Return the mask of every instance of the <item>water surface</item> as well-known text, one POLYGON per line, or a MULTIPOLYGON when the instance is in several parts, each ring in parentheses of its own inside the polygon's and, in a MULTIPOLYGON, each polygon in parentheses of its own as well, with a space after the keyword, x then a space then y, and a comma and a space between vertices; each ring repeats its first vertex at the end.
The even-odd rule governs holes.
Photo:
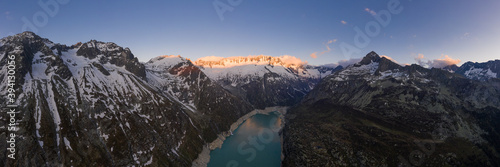
POLYGON ((255 115, 245 121, 234 131, 232 135, 226 138, 221 148, 211 151, 210 156, 210 162, 208 163, 208 167, 233 167, 237 166, 244 167, 280 167, 281 161, 281 145, 280 138, 278 134, 278 130, 281 124, 281 120, 278 112, 273 112, 268 115, 260 114, 255 115))

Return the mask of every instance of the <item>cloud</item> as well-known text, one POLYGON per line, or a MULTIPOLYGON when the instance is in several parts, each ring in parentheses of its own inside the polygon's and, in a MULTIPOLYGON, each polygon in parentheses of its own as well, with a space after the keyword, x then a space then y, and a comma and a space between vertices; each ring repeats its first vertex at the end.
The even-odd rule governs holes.
POLYGON ((329 45, 337 41, 337 39, 332 39, 334 40, 329 40, 325 45, 325 46, 327 49, 327 50, 320 53, 320 55, 327 53, 331 51, 331 47, 330 49, 329 45))
POLYGON ((346 67, 353 64, 360 62, 362 59, 363 58, 350 58, 352 59, 347 59, 339 61, 338 64, 341 66, 346 67))
POLYGON ((347 24, 347 22, 343 20, 341 20, 341 23, 345 25, 347 24))
POLYGON ((335 68, 339 65, 336 63, 328 63, 330 64, 325 64, 320 66, 332 68, 335 68))
POLYGON ((447 55, 442 54, 440 59, 429 60, 425 61, 425 56, 422 54, 418 54, 418 56, 414 58, 420 66, 431 68, 442 68, 451 65, 457 64, 461 62, 461 60, 459 59, 454 59, 447 55))
POLYGON ((468 32, 466 32, 466 34, 465 32, 461 38, 462 39, 468 39, 469 38, 471 34, 468 32))
POLYGON ((300 59, 293 56, 288 55, 284 55, 279 57, 284 64, 287 65, 302 65, 307 64, 307 61, 303 61, 300 59))
POLYGON ((376 15, 377 13, 374 11, 368 8, 364 8, 366 9, 364 10, 372 15, 376 15))
POLYGON ((13 18, 10 14, 12 13, 10 11, 6 11, 5 13, 4 11, 5 17, 5 18, 9 20, 13 20, 13 18))
POLYGON ((397 61, 390 57, 385 55, 381 55, 380 57, 384 57, 392 61, 392 62, 399 63, 397 61))
POLYGON ((350 58, 352 59, 347 59, 341 60, 336 63, 333 63, 322 65, 323 66, 334 68, 339 67, 337 66, 341 66, 345 68, 346 67, 353 64, 360 62, 362 58, 350 58))
POLYGON ((437 59, 433 60, 432 67, 438 68, 442 68, 446 66, 457 64, 461 62, 461 60, 459 59, 453 59, 447 55, 443 55, 441 56, 445 58, 441 59, 437 59))
POLYGON ((337 39, 333 39, 333 40, 326 41, 328 42, 324 44, 326 48, 326 50, 321 52, 318 55, 318 52, 311 53, 310 56, 310 57, 315 58, 317 58, 319 56, 329 52, 332 50, 329 45, 333 43, 337 42, 337 39))
POLYGON ((310 57, 315 58, 317 58, 317 52, 313 52, 315 53, 311 53, 310 56, 310 57))
POLYGON ((422 54, 418 54, 416 58, 417 59, 419 60, 424 59, 424 55, 422 54))

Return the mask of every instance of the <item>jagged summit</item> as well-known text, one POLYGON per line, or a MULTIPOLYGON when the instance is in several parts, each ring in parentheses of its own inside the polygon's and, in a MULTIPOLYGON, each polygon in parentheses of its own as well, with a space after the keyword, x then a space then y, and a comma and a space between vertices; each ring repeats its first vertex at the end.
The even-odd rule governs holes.
POLYGON ((41 37, 34 33, 30 31, 27 31, 14 35, 15 37, 19 37, 34 38, 41 38, 41 37))
POLYGON ((170 59, 185 59, 179 55, 161 55, 163 56, 158 56, 153 58, 148 61, 148 63, 153 63, 159 61, 166 61, 170 59))
POLYGON ((363 57, 361 61, 352 65, 347 66, 345 69, 341 70, 338 74, 337 80, 344 80, 350 76, 356 76, 365 75, 370 78, 383 75, 384 76, 395 74, 401 71, 403 68, 402 66, 394 62, 388 58, 384 56, 380 56, 375 52, 373 51, 369 53, 364 57, 363 57))
POLYGON ((160 56, 150 59, 146 64, 146 66, 150 69, 154 69, 156 70, 161 69, 170 68, 177 65, 182 64, 193 65, 189 59, 182 57, 179 55, 162 55, 164 56, 160 56))
MULTIPOLYGON (((10 36, 0 39, 0 42, 4 44, 9 43, 18 43, 31 44, 39 42, 42 42, 50 45, 54 45, 55 44, 51 41, 45 38, 43 38, 34 33, 29 31, 25 31, 25 32, 10 36)), ((39 46, 38 44, 37 46, 39 46)))
POLYGON ((374 51, 372 51, 368 53, 365 57, 380 58, 380 56, 374 51))
POLYGON ((381 58, 376 52, 372 51, 366 55, 359 63, 356 64, 361 65, 365 65, 369 64, 373 62, 379 62, 381 58))
POLYGON ((122 50, 126 50, 130 51, 131 50, 127 47, 124 48, 119 46, 119 45, 113 42, 106 42, 100 41, 93 39, 89 41, 84 43, 79 42, 78 44, 82 45, 80 46, 86 45, 89 47, 93 47, 103 51, 107 51, 122 50))

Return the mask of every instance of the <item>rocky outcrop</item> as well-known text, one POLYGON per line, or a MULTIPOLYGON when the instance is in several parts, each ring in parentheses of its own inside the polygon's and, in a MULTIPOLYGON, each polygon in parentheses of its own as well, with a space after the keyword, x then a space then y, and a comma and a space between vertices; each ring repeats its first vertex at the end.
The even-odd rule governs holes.
POLYGON ((91 60, 97 58, 101 64, 109 63, 115 65, 119 67, 124 67, 124 68, 142 79, 146 79, 145 68, 131 52, 129 48, 123 48, 112 42, 107 42, 107 43, 94 40, 89 41, 89 42, 81 44, 77 52, 77 55, 85 57, 91 60))

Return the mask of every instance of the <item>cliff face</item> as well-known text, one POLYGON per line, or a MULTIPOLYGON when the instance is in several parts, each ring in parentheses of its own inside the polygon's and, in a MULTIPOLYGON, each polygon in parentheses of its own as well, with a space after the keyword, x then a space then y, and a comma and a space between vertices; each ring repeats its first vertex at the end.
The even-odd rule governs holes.
POLYGON ((402 67, 372 52, 359 62, 323 79, 299 104, 291 109, 286 116, 287 125, 284 129, 284 149, 285 155, 284 166, 383 166, 409 165, 452 166, 456 165, 475 166, 500 166, 499 156, 500 125, 498 121, 500 117, 500 89, 498 80, 483 82, 468 79, 460 75, 439 69, 428 69, 415 65, 402 67))

